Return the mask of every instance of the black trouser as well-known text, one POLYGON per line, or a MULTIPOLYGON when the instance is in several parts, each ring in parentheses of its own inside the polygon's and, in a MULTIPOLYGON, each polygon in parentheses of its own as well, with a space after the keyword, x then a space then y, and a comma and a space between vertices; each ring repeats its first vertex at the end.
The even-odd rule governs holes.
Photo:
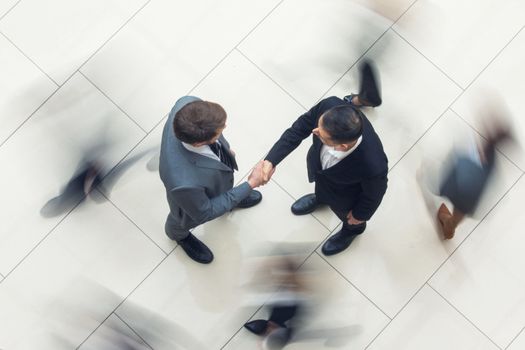
POLYGON ((342 227, 342 231, 351 235, 355 235, 360 234, 365 231, 366 225, 366 221, 360 224, 356 225, 352 225, 348 224, 348 220, 347 216, 350 211, 351 210, 344 210, 336 208, 330 206, 330 208, 337 216, 343 223, 342 227))

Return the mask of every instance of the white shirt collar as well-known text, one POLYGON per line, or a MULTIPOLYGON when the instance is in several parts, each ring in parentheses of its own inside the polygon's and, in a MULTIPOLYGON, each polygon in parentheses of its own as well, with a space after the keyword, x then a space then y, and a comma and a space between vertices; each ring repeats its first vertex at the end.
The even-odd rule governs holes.
POLYGON ((338 151, 331 147, 326 150, 334 157, 340 160, 346 157, 356 150, 355 149, 359 146, 362 141, 362 136, 360 136, 357 140, 355 145, 350 149, 347 151, 338 151))

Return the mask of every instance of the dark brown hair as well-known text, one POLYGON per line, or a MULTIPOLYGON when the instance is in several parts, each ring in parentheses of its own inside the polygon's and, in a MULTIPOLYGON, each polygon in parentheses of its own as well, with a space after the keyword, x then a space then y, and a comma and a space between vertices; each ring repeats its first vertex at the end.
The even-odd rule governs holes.
POLYGON ((362 118, 357 110, 350 106, 346 105, 337 106, 330 109, 323 114, 322 126, 327 132, 329 134, 332 141, 341 143, 354 141, 360 137, 362 133, 363 123, 362 118))
POLYGON ((214 138, 222 127, 224 127, 226 119, 226 112, 219 104, 205 101, 194 101, 186 105, 176 113, 173 124, 175 135, 180 141, 191 144, 208 141, 214 138))

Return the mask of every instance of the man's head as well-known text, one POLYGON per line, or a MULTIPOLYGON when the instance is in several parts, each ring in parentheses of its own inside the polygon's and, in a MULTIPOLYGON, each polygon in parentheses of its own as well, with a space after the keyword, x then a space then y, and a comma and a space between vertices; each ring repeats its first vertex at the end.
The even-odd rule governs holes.
POLYGON ((312 131, 315 135, 319 137, 324 144, 340 151, 346 151, 353 147, 362 133, 363 121, 358 112, 353 107, 346 105, 345 105, 332 108, 324 113, 319 120, 318 127, 312 131))
POLYGON ((180 141, 196 146, 211 144, 217 140, 226 126, 226 120, 227 116, 225 110, 218 104, 212 102, 202 101, 194 101, 186 105, 177 112, 175 116, 173 125, 176 136, 180 141))

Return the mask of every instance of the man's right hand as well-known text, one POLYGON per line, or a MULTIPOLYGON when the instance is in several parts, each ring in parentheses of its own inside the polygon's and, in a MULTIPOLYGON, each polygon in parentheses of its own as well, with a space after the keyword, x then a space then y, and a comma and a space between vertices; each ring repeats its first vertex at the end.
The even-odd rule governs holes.
POLYGON ((248 177, 247 183, 248 182, 252 189, 260 186, 264 184, 265 184, 264 178, 263 175, 263 161, 259 161, 255 167, 253 168, 251 173, 248 177))
POLYGON ((263 177, 264 183, 267 183, 270 179, 275 171, 275 169, 273 165, 270 161, 266 160, 264 160, 262 168, 263 177))

